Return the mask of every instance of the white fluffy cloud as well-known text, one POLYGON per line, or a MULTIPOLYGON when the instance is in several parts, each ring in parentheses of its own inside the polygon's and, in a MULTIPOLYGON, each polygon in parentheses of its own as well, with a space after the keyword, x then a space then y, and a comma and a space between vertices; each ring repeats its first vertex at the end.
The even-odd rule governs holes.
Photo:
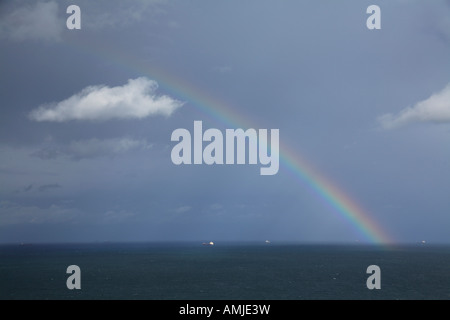
POLYGON ((16 41, 29 40, 38 40, 55 41, 60 40, 61 35, 66 25, 65 24, 64 16, 60 14, 58 4, 56 1, 50 1, 48 2, 37 2, 32 5, 28 4, 17 8, 10 12, 0 17, 0 37, 6 37, 16 41))
POLYGON ((439 92, 434 94, 427 99, 419 102, 413 106, 404 109, 397 114, 386 114, 378 118, 382 128, 389 129, 400 127, 400 126, 415 122, 430 122, 439 123, 450 122, 450 83, 444 89, 439 92))
POLYGON ((60 102, 48 105, 43 105, 32 111, 29 115, 30 119, 37 121, 44 121, 63 122, 73 120, 92 120, 101 121, 115 119, 141 119, 149 116, 161 114, 169 117, 175 110, 184 104, 166 95, 158 96, 154 93, 159 85, 154 81, 141 76, 140 78, 128 80, 128 83, 122 86, 110 87, 100 85, 87 87, 80 92, 60 102))

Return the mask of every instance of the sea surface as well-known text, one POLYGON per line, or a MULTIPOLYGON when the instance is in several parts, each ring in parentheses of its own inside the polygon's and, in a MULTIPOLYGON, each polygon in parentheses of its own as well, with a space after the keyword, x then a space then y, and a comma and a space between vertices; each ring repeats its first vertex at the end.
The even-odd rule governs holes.
POLYGON ((101 299, 206 300, 212 299, 225 300, 244 300, 364 299, 450 299, 450 246, 416 245, 386 248, 362 245, 247 244, 217 243, 213 246, 204 246, 200 243, 95 243, 97 244, 0 245, 0 300, 19 299, 101 299), (70 275, 65 272, 69 265, 78 265, 81 270, 81 290, 69 290, 65 283, 70 275), (369 276, 366 272, 369 265, 378 265, 381 271, 381 289, 369 290, 365 284, 369 276))

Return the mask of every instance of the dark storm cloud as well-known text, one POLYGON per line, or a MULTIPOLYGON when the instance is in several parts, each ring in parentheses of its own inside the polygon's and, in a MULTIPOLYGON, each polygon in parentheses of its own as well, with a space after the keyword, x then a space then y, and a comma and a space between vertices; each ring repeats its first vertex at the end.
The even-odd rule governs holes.
POLYGON ((303 158, 336 184, 336 188, 364 207, 374 220, 403 240, 410 241, 416 238, 448 241, 443 226, 449 225, 448 204, 450 150, 447 123, 437 126, 408 126, 407 130, 373 130, 379 115, 392 115, 390 125, 425 121, 430 113, 439 120, 447 118, 438 105, 448 97, 440 91, 450 82, 450 47, 437 34, 448 39, 448 13, 450 1, 390 1, 381 5, 382 30, 369 31, 366 27, 366 4, 356 1, 203 1, 193 2, 80 0, 75 3, 82 9, 82 30, 70 31, 65 28, 66 8, 73 1, 3 1, 0 16, 0 102, 2 110, 0 121, 0 241, 44 241, 214 239, 236 240, 271 239, 310 241, 354 241, 354 230, 348 221, 333 210, 296 169, 281 165, 279 173, 269 178, 260 176, 254 166, 176 166, 171 161, 171 133, 178 128, 192 129, 194 120, 202 120, 205 126, 221 130, 250 123, 257 128, 280 129, 280 142, 292 151, 293 157, 303 158), (434 92, 441 98, 436 104, 429 100, 434 92), (408 106, 412 107, 407 118, 404 111, 408 106), (154 108, 156 103, 167 103, 161 108, 154 108), (177 107, 176 101, 184 102, 183 107, 177 107), (413 221, 414 228, 404 221, 413 221))

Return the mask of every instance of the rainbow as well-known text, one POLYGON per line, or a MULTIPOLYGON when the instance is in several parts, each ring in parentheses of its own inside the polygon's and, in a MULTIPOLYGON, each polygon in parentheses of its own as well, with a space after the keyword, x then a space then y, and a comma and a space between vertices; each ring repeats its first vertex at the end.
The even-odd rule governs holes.
MULTIPOLYGON (((297 181, 304 185, 317 196, 337 214, 342 217, 363 237, 362 241, 377 244, 387 244, 394 243, 392 239, 377 223, 369 212, 361 207, 354 199, 339 186, 328 178, 321 174, 298 153, 294 151, 284 144, 280 143, 280 165, 288 170, 297 181)), ((138 60, 123 51, 117 51, 117 48, 109 48, 103 44, 83 42, 78 42, 77 50, 83 48, 90 53, 95 53, 102 58, 106 57, 120 67, 131 69, 136 72, 145 75, 158 82, 161 87, 170 94, 186 102, 187 101, 196 108, 209 117, 231 128, 259 128, 256 126, 252 126, 242 113, 236 111, 227 104, 218 100, 191 84, 165 71, 138 60)))

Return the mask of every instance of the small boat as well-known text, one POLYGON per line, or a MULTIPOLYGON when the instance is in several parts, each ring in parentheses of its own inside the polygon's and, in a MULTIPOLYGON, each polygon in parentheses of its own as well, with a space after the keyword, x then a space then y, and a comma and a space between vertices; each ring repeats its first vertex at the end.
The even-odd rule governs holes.
POLYGON ((202 242, 202 245, 207 246, 213 246, 214 244, 215 243, 211 241, 208 243, 204 242, 203 244, 202 242))

